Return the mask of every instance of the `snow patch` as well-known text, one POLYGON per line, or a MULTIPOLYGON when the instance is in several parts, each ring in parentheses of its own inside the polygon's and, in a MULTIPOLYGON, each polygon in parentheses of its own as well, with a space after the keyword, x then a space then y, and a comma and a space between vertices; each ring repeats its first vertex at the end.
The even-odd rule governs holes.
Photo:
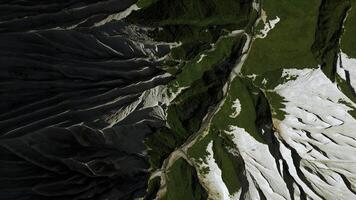
POLYGON ((337 73, 339 74, 342 79, 346 80, 349 78, 351 86, 355 89, 356 89, 356 58, 352 58, 348 56, 348 55, 341 51, 341 52, 338 59, 337 73), (347 77, 348 76, 350 77, 347 77))
POLYGON ((253 9, 257 11, 258 13, 260 9, 260 3, 256 1, 253 1, 252 4, 253 9))
POLYGON ((284 103, 285 107, 283 110, 287 113, 282 121, 275 119, 273 121, 275 127, 278 131, 276 133, 277 138, 280 142, 280 151, 282 156, 288 165, 287 169, 293 178, 312 199, 321 199, 320 196, 326 199, 331 199, 335 198, 335 192, 344 199, 355 199, 356 195, 348 189, 347 184, 356 185, 356 179, 352 178, 356 172, 355 166, 356 162, 356 138, 355 134, 356 126, 356 120, 347 112, 355 109, 356 105, 344 94, 338 89, 336 84, 331 82, 325 75, 320 68, 316 69, 289 69, 287 73, 295 78, 277 86, 274 91, 284 98, 284 103), (293 149, 300 158, 300 166, 295 166, 289 149, 293 149), (296 171, 297 167, 309 183, 309 187, 299 176, 296 171), (345 176, 349 183, 344 183, 345 176))
POLYGON ((266 78, 263 78, 262 83, 264 85, 266 85, 268 81, 267 80, 266 78))
POLYGON ((260 189, 266 197, 268 199, 282 200, 283 199, 291 199, 285 182, 279 173, 277 165, 275 160, 269 150, 268 145, 259 142, 255 139, 243 128, 231 125, 225 133, 232 136, 232 140, 235 145, 235 149, 230 149, 230 151, 237 151, 232 155, 240 155, 243 159, 245 164, 246 176, 250 187, 246 195, 250 198, 245 199, 260 199, 258 189, 260 189))
POLYGON ((126 17, 132 13, 132 12, 141 9, 135 4, 133 4, 125 10, 121 12, 114 14, 109 15, 108 17, 102 20, 101 21, 94 24, 95 27, 103 25, 107 23, 115 20, 117 21, 122 19, 126 17))
POLYGON ((219 167, 216 163, 214 157, 214 153, 212 148, 213 146, 213 141, 211 141, 207 146, 207 150, 208 154, 207 155, 204 159, 200 158, 198 163, 203 163, 199 165, 199 170, 197 170, 199 177, 199 178, 201 182, 208 192, 209 198, 209 199, 230 200, 230 195, 228 190, 222 178, 222 173, 219 167))
POLYGON ((265 38, 270 30, 272 30, 280 20, 280 19, 277 15, 276 18, 268 21, 267 23, 265 22, 264 30, 263 28, 260 32, 261 33, 257 35, 256 38, 265 38))
POLYGON ((237 29, 239 30, 234 30, 230 32, 227 36, 227 37, 236 36, 245 32, 245 30, 241 29, 237 29))
POLYGON ((233 101, 232 109, 235 111, 228 117, 235 118, 240 114, 241 110, 241 105, 239 99, 235 99, 234 103, 233 101))
POLYGON ((203 60, 203 58, 207 56, 206 54, 201 54, 199 60, 196 62, 199 63, 203 60))
POLYGON ((256 80, 254 79, 256 79, 258 75, 254 74, 250 74, 252 75, 248 75, 246 76, 254 81, 256 80))

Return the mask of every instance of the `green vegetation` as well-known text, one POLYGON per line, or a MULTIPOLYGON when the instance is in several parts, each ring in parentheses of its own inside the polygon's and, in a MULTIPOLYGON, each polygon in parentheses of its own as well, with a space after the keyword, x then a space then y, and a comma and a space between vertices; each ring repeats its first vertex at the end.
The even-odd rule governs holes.
POLYGON ((145 196, 144 200, 150 200, 155 198, 156 194, 158 191, 160 187, 160 183, 161 179, 158 175, 157 177, 152 178, 154 179, 149 180, 147 190, 146 196, 145 196))
POLYGON ((265 95, 270 105, 273 117, 282 120, 284 117, 283 106, 283 98, 270 90, 287 81, 280 77, 283 69, 290 68, 316 68, 319 64, 327 76, 334 81, 337 55, 339 49, 338 44, 338 39, 342 33, 341 29, 341 25, 346 12, 349 8, 349 4, 347 0, 339 1, 329 1, 331 0, 315 1, 302 0, 300 1, 290 1, 286 0, 278 1, 264 1, 263 8, 267 16, 267 21, 275 18, 278 16, 280 20, 273 29, 269 31, 267 37, 262 39, 256 38, 252 46, 248 57, 242 69, 243 75, 257 75, 253 83, 257 87, 266 90, 265 95))
POLYGON ((344 29, 345 27, 344 33, 342 36, 341 44, 341 48, 343 52, 344 52, 348 55, 353 58, 356 58, 356 39, 355 35, 356 31, 356 0, 350 0, 352 8, 350 9, 349 9, 346 20, 344 24, 344 29))
POLYGON ((174 92, 179 88, 175 87, 189 86, 189 88, 183 91, 176 97, 167 110, 167 122, 170 128, 163 128, 151 137, 147 139, 146 143, 150 148, 149 152, 151 165, 155 168, 159 168, 164 159, 176 148, 183 144, 187 138, 197 131, 200 127, 201 121, 210 107, 216 105, 218 101, 222 98, 222 88, 229 74, 235 63, 238 54, 241 50, 244 40, 239 36, 231 36, 222 38, 211 53, 209 59, 201 62, 202 64, 192 61, 190 65, 185 66, 182 73, 178 75, 176 80, 169 84, 169 88, 174 92))
MULTIPOLYGON (((222 171, 222 178, 231 195, 235 193, 243 186, 245 165, 238 153, 232 153, 231 149, 237 149, 232 140, 232 135, 228 133, 231 126, 242 128, 258 142, 266 144, 272 141, 269 134, 273 134, 272 118, 283 120, 285 115, 283 98, 272 90, 276 87, 296 77, 282 77, 283 69, 294 68, 300 69, 321 67, 330 80, 335 81, 346 95, 355 100, 348 85, 335 72, 335 65, 339 48, 339 39, 342 33, 342 23, 350 4, 348 0, 333 1, 329 0, 300 0, 296 1, 286 0, 275 0, 263 1, 262 19, 258 25, 254 28, 258 13, 251 6, 252 1, 188 0, 139 0, 137 4, 142 9, 129 16, 128 21, 152 28, 149 35, 157 41, 172 42, 179 42, 181 45, 173 49, 169 55, 164 69, 171 73, 175 79, 168 84, 169 93, 172 97, 180 91, 167 108, 167 126, 159 130, 145 141, 149 149, 150 162, 152 171, 161 168, 163 161, 175 150, 179 148, 193 135, 197 135, 195 142, 188 150, 188 158, 199 164, 206 159, 208 144, 212 142, 215 162, 222 171), (231 34, 232 30, 243 29, 249 34, 257 34, 270 21, 278 17, 280 20, 264 39, 255 37, 241 72, 234 80, 228 82, 231 71, 240 57, 246 38, 243 34, 231 34), (216 111, 205 129, 201 130, 204 118, 211 111, 216 111), (237 101, 241 108, 238 114, 233 106, 237 101), (227 94, 223 93, 223 87, 228 83, 227 94)), ((197 166, 191 166, 181 157, 168 170, 167 191, 165 199, 207 199, 207 194, 198 181, 196 170, 201 174, 207 174, 209 169, 197 166)), ((346 29, 341 45, 347 54, 355 56, 355 37, 350 34, 356 31, 353 25, 356 19, 355 11, 351 9, 345 25, 346 29)), ((150 180, 148 195, 153 197, 159 184, 159 179, 150 180)), ((356 4, 356 0, 352 0, 352 4, 356 4)), ((352 111, 354 117, 356 112, 352 111)))
POLYGON ((225 101, 218 113, 217 112, 212 122, 216 127, 217 129, 224 130, 228 130, 229 125, 234 125, 243 128, 254 137, 257 141, 263 142, 263 139, 261 137, 261 133, 257 130, 255 125, 256 115, 255 100, 257 96, 259 91, 251 85, 249 83, 246 79, 245 81, 238 77, 236 77, 231 84, 227 96, 225 97, 225 101), (235 117, 230 117, 234 112, 232 106, 237 98, 241 106, 241 110, 240 114, 235 117), (252 93, 258 93, 256 94, 252 93))
POLYGON ((222 178, 228 189, 230 194, 233 194, 237 192, 241 187, 241 180, 243 175, 242 174, 244 171, 244 165, 243 160, 239 157, 237 157, 228 152, 227 147, 230 146, 231 148, 235 147, 231 143, 231 138, 225 134, 226 133, 221 132, 221 135, 214 140, 214 144, 213 148, 214 154, 214 158, 217 164, 221 170, 222 172, 222 178))
POLYGON ((260 142, 265 143, 265 137, 261 132, 265 125, 271 120, 270 116, 265 116, 266 110, 269 112, 267 102, 260 99, 264 94, 259 89, 255 88, 249 80, 236 77, 232 82, 228 90, 227 94, 224 98, 224 102, 217 113, 213 117, 209 126, 199 137, 192 147, 188 151, 188 156, 197 160, 204 160, 207 155, 206 149, 209 143, 213 140, 213 145, 214 159, 221 170, 223 180, 229 190, 230 194, 234 194, 240 188, 243 181, 244 163, 240 157, 229 152, 228 149, 236 149, 235 145, 232 141, 232 136, 226 133, 231 125, 243 128, 253 137, 260 142), (236 110, 232 107, 237 98, 241 105, 241 111, 238 115, 234 116, 236 110))
POLYGON ((350 4, 348 0, 341 0, 337 1, 331 0, 324 0, 321 5, 319 9, 319 14, 316 34, 315 41, 312 47, 312 50, 314 55, 320 64, 325 74, 331 81, 335 81, 336 65, 338 57, 339 48, 339 39, 342 33, 342 25, 348 9, 350 8, 350 4))
MULTIPOLYGON (((252 75, 250 74, 262 75, 267 72, 282 68, 293 68, 316 67, 318 65, 311 51, 312 44, 314 43, 315 29, 317 22, 319 3, 319 1, 313 1, 305 0, 291 1, 285 0, 279 1, 272 0, 264 2, 263 8, 267 15, 267 21, 276 18, 277 16, 281 19, 275 26, 275 28, 269 31, 267 37, 262 39, 257 38, 252 45, 251 50, 243 68, 242 71, 244 75, 252 75)), ((277 75, 273 79, 277 80, 281 77, 277 75)))
POLYGON ((129 17, 134 18, 139 22, 146 23, 146 25, 157 25, 161 26, 172 25, 180 24, 189 25, 194 25, 204 27, 218 25, 234 25, 237 29, 239 25, 243 25, 241 28, 245 26, 250 19, 250 15, 252 11, 250 8, 252 0, 242 1, 228 0, 224 1, 214 0, 208 0, 204 1, 200 0, 169 0, 171 1, 163 0, 139 0, 137 5, 142 8, 137 14, 129 17), (144 15, 144 19, 139 19, 136 17, 144 15))
POLYGON ((164 199, 167 200, 173 200, 177 199, 188 200, 203 200, 207 199, 207 195, 204 189, 200 184, 194 167, 190 166, 184 159, 181 158, 174 162, 174 163, 169 169, 167 179, 167 192, 164 199))
POLYGON ((160 0, 138 0, 136 4, 139 8, 143 9, 151 5, 152 4, 156 3, 156 2, 160 0))
POLYGON ((171 88, 173 92, 177 92, 180 87, 188 87, 192 85, 196 81, 202 78, 205 71, 211 70, 211 68, 223 62, 227 58, 231 56, 231 53, 235 52, 237 48, 238 49, 242 47, 239 47, 244 44, 244 39, 239 35, 235 36, 228 36, 220 38, 211 50, 204 51, 193 59, 193 60, 188 62, 182 66, 182 71, 177 75, 176 79, 169 84, 169 88, 171 88), (203 59, 200 57, 204 55, 203 59), (236 45, 241 45, 237 46, 236 45))
MULTIPOLYGON (((341 37, 340 47, 343 52, 352 58, 356 58, 356 39, 355 35, 356 31, 356 0, 350 0, 351 6, 348 10, 344 24, 344 31, 341 37)), ((344 80, 338 75, 336 75, 336 82, 343 93, 354 102, 356 102, 356 98, 354 88, 348 83, 344 80)), ((356 111, 349 111, 354 118, 356 118, 356 111)))
POLYGON ((176 59, 180 61, 185 60, 190 60, 203 51, 211 48, 214 43, 223 35, 229 34, 232 30, 243 29, 250 31, 254 21, 257 17, 257 12, 250 8, 252 0, 245 1, 225 0, 227 1, 211 0, 149 0, 139 0, 137 5, 144 8, 133 13, 129 16, 128 21, 151 27, 155 29, 150 33, 153 38, 159 41, 176 42, 181 42, 181 46, 177 47, 171 53, 171 58, 176 59))
MULTIPOLYGON (((228 152, 228 148, 235 148, 230 136, 224 133, 223 130, 218 130, 213 125, 207 130, 206 135, 202 134, 194 144, 188 151, 188 156, 194 159, 197 163, 201 164, 199 160, 205 160, 208 153, 206 150, 209 143, 213 140, 213 146, 214 158, 216 163, 221 170, 222 174, 222 178, 228 189, 231 194, 235 193, 239 190, 241 186, 240 182, 244 167, 243 163, 241 158, 235 156, 228 152)), ((201 174, 207 174, 209 169, 205 168, 199 168, 201 174)))
MULTIPOLYGON (((336 75, 336 82, 338 86, 338 87, 348 98, 354 102, 356 102, 356 95, 355 97, 354 92, 352 86, 350 85, 343 79, 337 74, 336 75)), ((356 120, 356 108, 353 108, 355 109, 349 111, 349 112, 356 120)), ((341 102, 348 106, 352 108, 353 106, 348 104, 347 102, 341 102)))

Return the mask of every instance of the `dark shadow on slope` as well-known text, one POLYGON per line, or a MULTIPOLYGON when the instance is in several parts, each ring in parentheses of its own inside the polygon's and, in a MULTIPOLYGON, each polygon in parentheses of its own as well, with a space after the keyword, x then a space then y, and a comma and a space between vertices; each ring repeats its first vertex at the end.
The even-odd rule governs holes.
POLYGON ((119 1, 115 0, 103 1, 83 1, 77 0, 49 2, 45 1, 20 1, 14 0, 0 5, 1 12, 0 17, 0 100, 0 200, 68 200, 83 199, 98 200, 105 199, 112 200, 133 199, 144 195, 147 185, 149 164, 143 140, 164 125, 163 121, 149 114, 154 108, 141 109, 141 104, 126 119, 109 126, 108 119, 140 98, 143 92, 159 85, 167 84, 172 78, 160 76, 166 72, 161 70, 162 62, 156 59, 168 53, 170 49, 168 45, 162 44, 156 47, 149 38, 145 29, 120 21, 114 22, 95 28, 90 27, 111 14, 120 12, 136 1, 119 1), (79 26, 70 30, 64 29, 74 25, 79 26), (79 25, 82 20, 88 20, 79 25))
POLYGON ((339 41, 341 36, 343 32, 343 23, 347 13, 351 6, 350 1, 348 0, 332 1, 334 0, 322 0, 319 10, 318 22, 317 24, 314 43, 310 49, 321 66, 324 73, 331 81, 335 81, 336 70, 338 57, 338 53, 340 48, 339 41))

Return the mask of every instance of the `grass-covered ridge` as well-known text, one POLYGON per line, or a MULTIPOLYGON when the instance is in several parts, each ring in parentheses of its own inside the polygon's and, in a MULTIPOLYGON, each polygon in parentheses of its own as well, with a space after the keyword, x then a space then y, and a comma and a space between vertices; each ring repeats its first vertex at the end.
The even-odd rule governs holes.
POLYGON ((237 1, 233 0, 220 1, 214 0, 209 0, 205 1, 199 0, 174 0, 170 1, 164 0, 140 0, 137 4, 143 8, 131 14, 128 19, 129 21, 153 28, 155 28, 151 33, 153 38, 164 41, 176 42, 180 42, 182 45, 172 50, 171 57, 180 61, 194 59, 196 55, 209 48, 217 41, 220 36, 228 34, 234 30, 242 29, 249 31, 254 22, 257 17, 257 12, 251 6, 252 0, 237 1))
POLYGON ((341 49, 348 55, 354 58, 356 58, 356 39, 355 35, 356 29, 355 23, 356 25, 356 0, 349 0, 349 1, 351 4, 351 8, 348 10, 346 18, 344 25, 344 32, 341 39, 341 49))
MULTIPOLYGON (((252 1, 237 1, 233 0, 221 1, 211 0, 205 1, 199 0, 167 1, 149 1, 141 0, 136 3, 141 9, 133 13, 126 19, 130 22, 145 26, 150 28, 150 36, 158 41, 180 43, 178 47, 173 48, 166 60, 165 69, 174 76, 174 80, 167 85, 169 96, 175 97, 167 109, 167 126, 161 129, 145 141, 149 151, 151 171, 160 170, 165 161, 175 150, 181 146, 192 136, 197 133, 206 114, 222 100, 224 95, 223 88, 229 77, 232 70, 238 61, 247 38, 243 33, 250 33, 257 16, 257 11, 252 6, 252 1)), ((204 198, 204 190, 196 190, 194 195, 174 193, 178 191, 189 190, 184 186, 194 179, 187 178, 168 180, 164 197, 170 199, 179 199, 179 197, 187 199, 204 198)), ((213 146, 220 166, 224 167, 224 179, 230 180, 233 185, 239 185, 238 180, 234 180, 226 173, 232 170, 233 160, 231 156, 222 150, 223 144, 221 140, 221 144, 217 143, 213 146)), ((182 167, 190 164, 181 159, 170 166, 164 177, 176 176, 182 173, 182 167)), ((157 181, 150 181, 149 188, 157 188, 161 184, 157 181)), ((232 190, 236 190, 240 187, 228 186, 232 190)), ((154 196, 155 190, 151 189, 150 196, 154 196)))
MULTIPOLYGON (((279 16, 280 20, 273 29, 269 31, 266 37, 262 39, 256 38, 252 46, 247 60, 242 70, 243 74, 248 75, 256 74, 257 75, 262 75, 267 72, 282 68, 294 68, 315 67, 318 65, 312 53, 311 48, 314 42, 315 32, 316 31, 315 27, 318 17, 318 12, 320 1, 310 1, 306 0, 296 1, 270 1, 264 1, 262 9, 266 19, 266 21, 272 20, 279 16)), ((275 79, 279 79, 279 75, 276 75, 275 79)), ((259 23, 263 23, 262 19, 259 23)))
MULTIPOLYGON (((146 139, 152 172, 159 172, 166 182, 151 181, 149 193, 153 197, 155 193, 164 194, 162 199, 232 199, 241 194, 247 193, 252 181, 260 198, 276 197, 263 192, 261 181, 268 176, 271 171, 278 174, 274 180, 280 184, 280 196, 287 197, 297 190, 306 195, 301 187, 293 188, 293 173, 282 167, 282 153, 278 134, 280 127, 276 127, 286 118, 286 106, 291 104, 274 88, 291 82, 299 77, 288 74, 307 68, 322 69, 321 74, 327 76, 331 84, 338 84, 340 90, 348 96, 353 96, 347 89, 347 85, 335 72, 339 48, 345 46, 345 51, 350 52, 352 47, 349 42, 354 40, 347 31, 354 18, 354 11, 349 7, 355 2, 346 0, 337 2, 328 0, 264 1, 261 7, 255 2, 249 1, 185 0, 181 1, 141 0, 136 4, 142 9, 129 16, 129 21, 151 28, 151 37, 159 41, 180 43, 167 57, 165 69, 175 78, 167 85, 168 96, 173 99, 167 107, 167 125, 146 139), (262 155, 252 151, 253 148, 266 151, 269 160, 258 163, 255 159, 262 155), (261 170, 262 178, 258 179, 251 166, 255 167, 253 163, 269 170, 261 170), (232 71, 239 62, 243 66, 233 80, 232 71), (347 12, 349 16, 346 21, 344 33, 342 26, 347 12), (241 59, 243 53, 248 55, 246 60, 241 59), (172 178, 184 174, 186 178, 172 178), (247 43, 248 52, 242 51, 247 43), (190 191, 187 193, 180 193, 176 191, 190 191), (341 44, 339 38, 344 34, 341 44), (245 140, 251 144, 244 144, 245 140)), ((291 152, 292 159, 298 158, 297 152, 291 152)), ((294 164, 300 166, 298 159, 294 164)), ((303 172, 296 170, 298 176, 303 172)))

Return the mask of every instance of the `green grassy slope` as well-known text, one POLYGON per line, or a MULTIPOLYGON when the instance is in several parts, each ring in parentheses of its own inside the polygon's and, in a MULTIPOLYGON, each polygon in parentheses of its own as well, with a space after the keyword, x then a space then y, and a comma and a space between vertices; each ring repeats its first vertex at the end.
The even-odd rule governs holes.
MULTIPOLYGON (((264 1, 260 13, 252 7, 252 1, 185 0, 181 1, 147 0, 139 0, 137 4, 142 9, 129 16, 128 21, 152 28, 151 35, 155 40, 166 42, 179 42, 180 46, 173 48, 166 61, 165 69, 175 77, 167 86, 169 96, 174 98, 167 108, 167 125, 146 140, 152 171, 161 170, 164 164, 172 153, 182 149, 189 143, 189 147, 185 153, 190 162, 180 158, 174 162, 172 166, 165 168, 167 180, 165 199, 207 199, 211 192, 204 181, 209 172, 209 168, 201 167, 208 156, 207 147, 212 143, 213 157, 221 173, 222 180, 231 195, 237 193, 246 183, 244 159, 230 151, 235 148, 231 136, 225 132, 232 126, 241 127, 255 139, 257 143, 271 145, 272 118, 283 120, 285 116, 284 99, 272 90, 278 85, 286 82, 288 77, 282 77, 283 69, 297 69, 321 67, 329 79, 336 82, 345 94, 352 96, 344 82, 335 73, 337 55, 340 47, 339 40, 343 32, 342 25, 347 11, 349 10, 341 43, 343 50, 351 56, 355 51, 354 23, 356 19, 355 11, 349 9, 356 1, 341 0, 337 2, 329 0, 274 0, 264 1), (231 34, 232 30, 242 29, 253 38, 248 55, 241 72, 232 80, 228 80, 232 69, 240 61, 242 49, 248 39, 242 34, 231 34), (264 38, 260 38, 261 31, 268 26, 268 21, 280 19, 264 38), (236 100, 240 104, 241 110, 238 115, 234 116, 236 100), (258 24, 255 24, 259 13, 261 18, 258 24)), ((149 195, 154 197, 161 183, 157 178, 149 182, 149 195)), ((272 147, 270 151, 278 151, 272 147)))

